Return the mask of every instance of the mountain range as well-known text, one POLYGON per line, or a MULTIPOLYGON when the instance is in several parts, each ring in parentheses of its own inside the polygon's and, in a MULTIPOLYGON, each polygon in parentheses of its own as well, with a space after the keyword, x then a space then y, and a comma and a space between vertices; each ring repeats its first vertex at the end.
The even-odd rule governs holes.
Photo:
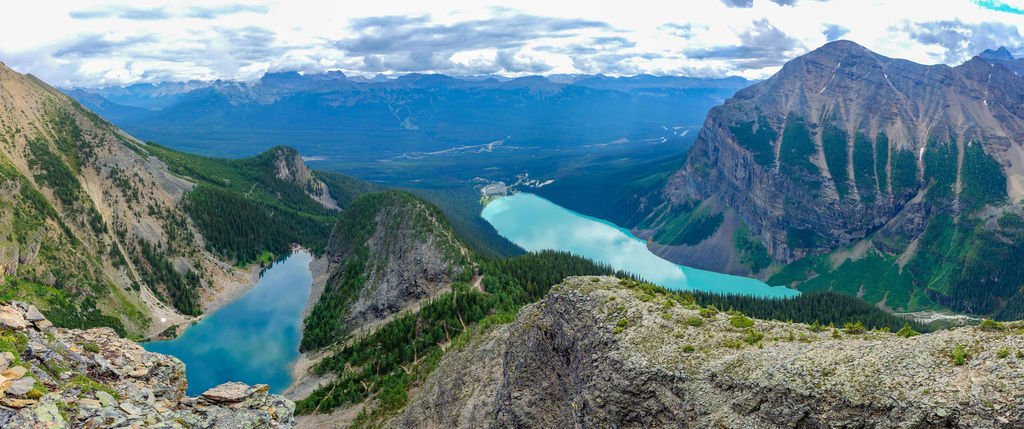
POLYGON ((699 124, 706 110, 750 83, 742 78, 710 79, 642 75, 630 77, 574 76, 551 79, 539 76, 505 79, 492 78, 472 79, 441 75, 409 74, 390 79, 355 79, 338 72, 311 74, 278 71, 251 82, 222 81, 132 85, 127 87, 65 90, 68 94, 139 138, 211 155, 226 156, 249 155, 285 141, 306 155, 346 158, 359 156, 377 159, 408 153, 422 153, 507 139, 519 146, 577 146, 623 139, 659 138, 666 134, 662 127, 699 124))

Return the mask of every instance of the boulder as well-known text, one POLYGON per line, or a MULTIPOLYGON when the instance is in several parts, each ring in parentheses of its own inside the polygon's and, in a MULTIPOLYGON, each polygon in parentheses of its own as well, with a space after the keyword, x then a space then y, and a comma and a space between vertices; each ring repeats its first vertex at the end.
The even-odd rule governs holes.
POLYGON ((15 330, 25 330, 28 326, 28 321, 23 316, 19 310, 11 306, 0 306, 0 327, 15 330))
POLYGON ((34 388, 35 380, 30 377, 23 377, 13 381, 6 389, 6 394, 9 396, 24 396, 30 392, 34 388))
POLYGON ((258 385, 252 388, 248 385, 244 383, 234 382, 228 382, 209 389, 202 394, 202 398, 215 403, 233 403, 240 402, 251 396, 255 392, 251 389, 256 389, 261 387, 266 387, 266 385, 258 385))
POLYGON ((25 314, 25 319, 30 322, 36 322, 41 321, 46 319, 44 315, 33 305, 28 305, 25 314))

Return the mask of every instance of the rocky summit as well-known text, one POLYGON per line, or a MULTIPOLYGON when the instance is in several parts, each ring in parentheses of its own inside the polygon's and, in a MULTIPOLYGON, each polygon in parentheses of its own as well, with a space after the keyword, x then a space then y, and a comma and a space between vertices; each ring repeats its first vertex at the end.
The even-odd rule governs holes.
POLYGON ((685 296, 611 277, 574 277, 553 288, 545 300, 522 309, 514 323, 500 326, 449 352, 402 413, 390 422, 392 427, 627 427, 805 428, 1007 428, 1024 426, 1022 403, 1024 383, 1024 324, 985 323, 980 326, 917 335, 909 330, 898 333, 867 331, 855 325, 840 329, 785 322, 759 320, 696 305, 685 296))
POLYGON ((148 352, 132 341, 120 338, 109 327, 84 330, 55 328, 33 305, 16 302, 0 306, 0 428, 101 428, 114 427, 137 428, 292 428, 294 404, 281 396, 269 394, 267 385, 250 386, 243 383, 228 383, 212 388, 199 397, 186 397, 185 365, 175 357, 148 352))

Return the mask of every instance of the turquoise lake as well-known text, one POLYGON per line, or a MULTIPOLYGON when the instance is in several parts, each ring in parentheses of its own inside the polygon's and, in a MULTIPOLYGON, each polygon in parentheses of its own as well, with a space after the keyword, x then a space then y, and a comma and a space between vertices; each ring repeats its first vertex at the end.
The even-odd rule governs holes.
POLYGON ((150 351, 172 355, 185 362, 189 395, 197 395, 211 387, 230 381, 239 381, 251 384, 268 384, 272 392, 278 392, 288 387, 291 382, 291 365, 299 355, 299 343, 301 339, 301 313, 307 301, 312 281, 309 265, 312 259, 308 252, 297 251, 287 258, 276 263, 264 272, 256 285, 242 297, 216 311, 185 331, 181 336, 173 340, 146 343, 142 346, 150 351))
POLYGON ((786 297, 798 295, 800 291, 780 286, 773 287, 755 279, 712 272, 678 265, 661 258, 650 251, 643 240, 638 239, 627 230, 605 221, 574 212, 533 194, 519 193, 492 201, 484 208, 481 216, 503 236, 528 251, 554 250, 567 251, 609 265, 615 269, 633 273, 650 282, 675 290, 695 290, 726 294, 742 294, 763 297, 786 297))

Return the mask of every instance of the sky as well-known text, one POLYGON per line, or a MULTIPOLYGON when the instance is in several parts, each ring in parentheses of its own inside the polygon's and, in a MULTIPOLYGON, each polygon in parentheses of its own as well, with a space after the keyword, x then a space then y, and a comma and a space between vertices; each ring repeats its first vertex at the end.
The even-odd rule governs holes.
POLYGON ((835 39, 850 39, 882 54, 928 64, 959 64, 985 49, 1005 46, 1018 56, 1024 55, 1024 0, 634 0, 613 2, 540 0, 502 1, 407 0, 339 1, 146 1, 115 2, 98 0, 58 1, 27 1, 6 9, 0 20, 0 61, 20 72, 31 73, 52 84, 67 87, 92 87, 189 80, 252 80, 269 71, 298 71, 306 73, 339 70, 351 75, 426 73, 517 76, 573 73, 619 75, 647 74, 722 77, 733 75, 756 79, 769 77, 787 61, 835 39))

